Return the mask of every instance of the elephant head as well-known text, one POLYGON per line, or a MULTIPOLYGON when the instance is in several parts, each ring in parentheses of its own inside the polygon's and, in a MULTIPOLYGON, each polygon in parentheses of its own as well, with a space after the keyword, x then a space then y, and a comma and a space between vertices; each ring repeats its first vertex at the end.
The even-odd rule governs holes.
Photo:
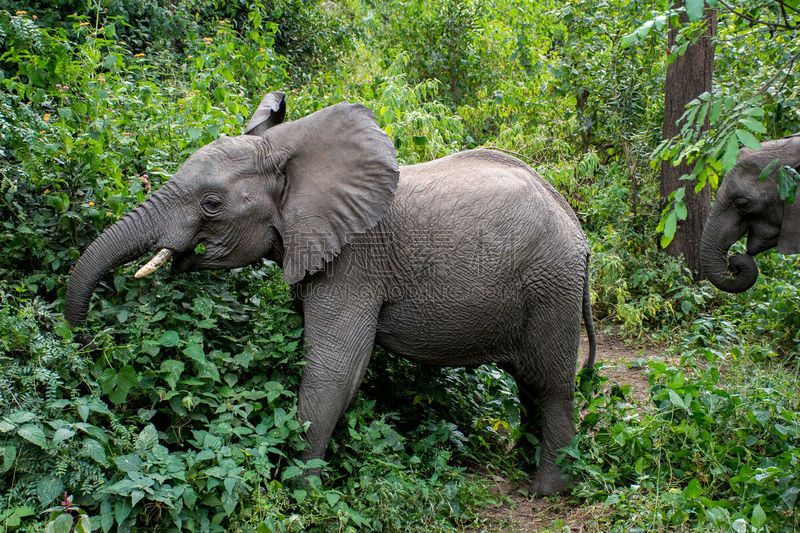
POLYGON ((328 107, 298 120, 281 124, 286 111, 283 92, 267 93, 248 124, 244 135, 220 138, 197 150, 158 191, 106 230, 83 252, 68 281, 64 315, 73 326, 85 322, 91 297, 98 281, 108 270, 158 248, 162 251, 136 275, 145 275, 173 257, 173 272, 240 267, 268 258, 282 265, 286 281, 291 285, 320 270, 337 255, 351 236, 367 231, 385 216, 393 197, 399 174, 394 146, 376 122, 371 111, 362 106, 343 103, 328 107))
POLYGON ((763 180, 759 179, 764 169, 777 159, 781 168, 787 166, 800 171, 800 133, 789 137, 763 143, 761 150, 741 149, 735 167, 727 173, 719 190, 712 210, 705 224, 701 241, 701 258, 704 274, 717 288, 729 292, 741 292, 751 287, 758 277, 758 269, 752 256, 774 247, 782 254, 800 253, 800 201, 800 197, 792 204, 784 202, 778 195, 776 170, 763 180), (728 249, 743 235, 747 235, 746 254, 733 255, 727 260, 728 249))

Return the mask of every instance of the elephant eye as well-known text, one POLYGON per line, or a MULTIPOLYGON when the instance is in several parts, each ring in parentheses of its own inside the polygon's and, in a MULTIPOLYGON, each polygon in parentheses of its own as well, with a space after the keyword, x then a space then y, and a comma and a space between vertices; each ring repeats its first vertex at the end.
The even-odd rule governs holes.
POLYGON ((206 196, 201 202, 201 207, 206 214, 212 215, 218 213, 222 205, 221 199, 213 196, 206 196))
POLYGON ((733 204, 736 209, 743 211, 747 210, 750 206, 750 201, 746 198, 737 198, 737 199, 733 201, 733 204))

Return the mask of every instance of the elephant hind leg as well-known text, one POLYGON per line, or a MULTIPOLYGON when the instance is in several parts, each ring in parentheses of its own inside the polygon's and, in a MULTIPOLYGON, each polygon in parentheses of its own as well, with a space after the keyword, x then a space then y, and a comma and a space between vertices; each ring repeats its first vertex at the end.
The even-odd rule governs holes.
MULTIPOLYGON (((573 414, 574 397, 573 382, 562 386, 544 388, 517 375, 515 378, 518 386, 520 402, 524 410, 522 418, 523 431, 531 433, 539 439, 541 447, 539 464, 535 474, 528 487, 531 493, 541 496, 564 492, 567 487, 567 479, 563 474, 560 466, 556 464, 560 449, 569 445, 575 433, 573 414)), ((530 454, 528 459, 533 460, 534 447, 526 440, 518 448, 524 453, 530 454)))

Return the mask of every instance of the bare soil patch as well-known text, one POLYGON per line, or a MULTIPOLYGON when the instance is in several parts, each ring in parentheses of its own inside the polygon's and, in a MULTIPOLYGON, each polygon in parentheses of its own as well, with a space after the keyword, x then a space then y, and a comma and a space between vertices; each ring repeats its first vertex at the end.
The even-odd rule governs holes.
MULTIPOLYGON (((493 491, 505 501, 502 505, 485 508, 481 514, 485 518, 481 526, 469 528, 469 532, 502 532, 506 533, 560 532, 583 533, 603 531, 603 519, 610 511, 602 504, 591 505, 571 503, 568 497, 531 498, 518 491, 519 487, 503 477, 487 473, 486 478, 495 485, 493 491)), ((663 357, 663 348, 650 344, 631 346, 615 334, 606 334, 597 332, 597 362, 603 362, 599 373, 608 378, 605 387, 607 393, 615 386, 630 385, 629 401, 646 409, 649 403, 649 387, 646 362, 650 359, 663 357)), ((584 335, 580 345, 581 359, 585 360, 589 352, 588 342, 584 335)))

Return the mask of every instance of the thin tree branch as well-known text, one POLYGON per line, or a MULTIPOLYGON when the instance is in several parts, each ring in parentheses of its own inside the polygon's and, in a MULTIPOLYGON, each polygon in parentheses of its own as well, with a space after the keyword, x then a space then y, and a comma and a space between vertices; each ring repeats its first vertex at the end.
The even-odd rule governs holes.
POLYGON ((723 0, 718 0, 720 4, 724 6, 728 11, 754 24, 758 24, 763 25, 775 31, 791 31, 800 30, 800 25, 785 24, 772 22, 754 18, 742 12, 738 11, 729 5, 723 0))
POLYGON ((800 56, 800 47, 797 52, 783 65, 779 68, 777 73, 770 79, 766 82, 758 92, 758 94, 764 93, 778 78, 780 76, 784 73, 784 69, 792 70, 791 69, 794 63, 800 56))

